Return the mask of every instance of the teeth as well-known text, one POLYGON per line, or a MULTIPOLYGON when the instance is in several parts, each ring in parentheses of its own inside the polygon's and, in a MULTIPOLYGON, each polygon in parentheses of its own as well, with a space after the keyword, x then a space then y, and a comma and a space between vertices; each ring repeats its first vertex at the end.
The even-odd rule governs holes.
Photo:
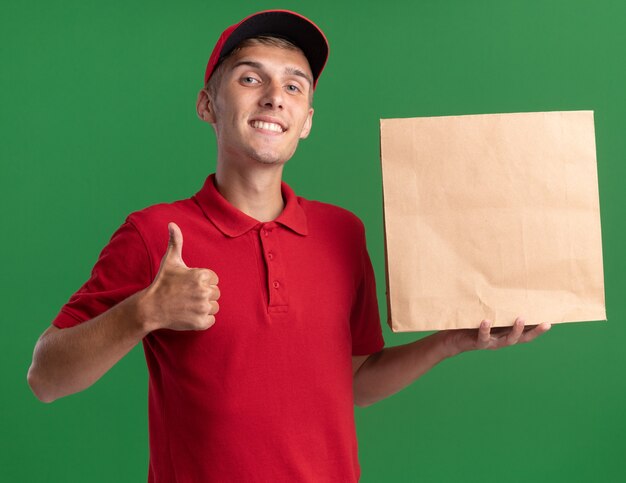
POLYGON ((253 125, 254 128, 259 128, 276 132, 282 133, 283 131, 282 127, 279 124, 260 121, 253 121, 252 125, 253 125))

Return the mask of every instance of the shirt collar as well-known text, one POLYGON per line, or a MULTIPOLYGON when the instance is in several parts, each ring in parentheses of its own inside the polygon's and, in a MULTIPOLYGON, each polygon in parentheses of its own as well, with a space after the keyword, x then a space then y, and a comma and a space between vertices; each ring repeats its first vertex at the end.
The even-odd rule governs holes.
MULTIPOLYGON (((207 218, 226 236, 235 237, 242 235, 254 227, 262 225, 263 223, 247 215, 228 202, 215 187, 215 173, 207 177, 202 188, 194 197, 207 218)), ((285 205, 283 211, 273 222, 284 226, 301 235, 308 235, 306 214, 293 190, 286 183, 281 181, 281 192, 285 205)))

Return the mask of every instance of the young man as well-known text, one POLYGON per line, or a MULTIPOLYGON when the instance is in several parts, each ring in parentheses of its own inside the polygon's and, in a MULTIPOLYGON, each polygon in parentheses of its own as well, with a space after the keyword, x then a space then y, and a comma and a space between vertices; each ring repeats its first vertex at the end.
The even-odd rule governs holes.
POLYGON ((334 206, 297 197, 282 180, 282 168, 294 153, 300 139, 308 137, 313 121, 312 94, 327 59, 328 47, 323 33, 309 20, 288 10, 256 13, 224 31, 211 55, 197 103, 198 117, 214 127, 218 145, 216 173, 209 176, 200 191, 189 199, 153 206, 130 215, 104 248, 88 282, 70 299, 37 343, 28 380, 38 399, 48 402, 89 387, 139 342, 143 343, 150 375, 149 396, 150 448, 149 482, 273 481, 357 481, 360 475, 352 405, 369 405, 402 389, 443 359, 467 350, 499 347, 531 340, 548 329, 547 323, 527 331, 519 318, 510 330, 492 335, 488 320, 478 330, 443 331, 405 346, 383 348, 373 272, 366 248, 363 224, 353 214, 334 206))

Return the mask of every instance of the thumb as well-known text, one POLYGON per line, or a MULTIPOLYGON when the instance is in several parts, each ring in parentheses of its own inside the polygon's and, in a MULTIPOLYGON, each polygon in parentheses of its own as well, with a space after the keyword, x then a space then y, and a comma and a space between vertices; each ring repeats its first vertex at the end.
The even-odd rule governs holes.
POLYGON ((169 237, 168 246, 165 254, 162 260, 162 265, 166 263, 172 263, 184 266, 186 266, 182 258, 183 235, 176 223, 170 222, 168 225, 169 237))

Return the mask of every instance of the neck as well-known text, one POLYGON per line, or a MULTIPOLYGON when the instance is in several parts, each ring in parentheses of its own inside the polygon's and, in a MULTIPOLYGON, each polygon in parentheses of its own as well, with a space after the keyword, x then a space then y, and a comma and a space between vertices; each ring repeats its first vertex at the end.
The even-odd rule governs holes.
POLYGON ((218 162, 215 176, 216 186, 221 195, 230 203, 239 210, 258 221, 265 222, 271 221, 278 217, 284 208, 284 204, 281 191, 282 165, 259 165, 252 167, 248 166, 244 169, 240 169, 236 166, 218 162))

